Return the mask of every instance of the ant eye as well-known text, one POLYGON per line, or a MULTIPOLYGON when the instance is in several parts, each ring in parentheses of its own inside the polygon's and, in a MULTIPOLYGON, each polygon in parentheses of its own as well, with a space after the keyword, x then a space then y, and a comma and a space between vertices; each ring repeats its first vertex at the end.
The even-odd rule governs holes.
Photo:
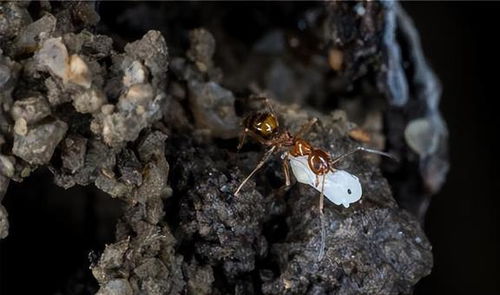
POLYGON ((352 192, 351 189, 348 189, 347 191, 349 195, 353 193, 352 192))

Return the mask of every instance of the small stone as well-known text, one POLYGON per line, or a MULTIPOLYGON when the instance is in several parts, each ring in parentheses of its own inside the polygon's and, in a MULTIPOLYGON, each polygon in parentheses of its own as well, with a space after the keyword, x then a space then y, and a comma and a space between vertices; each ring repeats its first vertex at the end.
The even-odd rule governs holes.
POLYGON ((8 215, 6 210, 5 207, 0 204, 0 239, 7 237, 8 233, 9 226, 8 219, 8 215))
POLYGON ((167 139, 167 135, 159 131, 155 131, 145 136, 139 144, 137 149, 139 156, 142 161, 147 162, 151 160, 155 155, 159 156, 158 154, 163 152, 165 148, 165 140, 167 139))
POLYGON ((31 52, 35 51, 38 45, 38 41, 37 39, 40 34, 44 32, 50 34, 54 31, 56 24, 56 18, 50 14, 46 14, 41 18, 25 27, 19 34, 15 42, 16 48, 23 52, 31 52))
POLYGON ((71 82, 78 85, 88 89, 91 85, 91 74, 87 65, 80 56, 74 54, 70 57, 68 66, 69 66, 66 79, 71 82))
POLYGON ((57 106, 67 102, 71 102, 71 97, 67 91, 66 93, 62 87, 62 84, 55 80, 59 78, 49 77, 45 80, 45 86, 47 89, 47 98, 51 106, 57 106))
POLYGON ((100 265, 106 268, 115 268, 120 267, 123 263, 125 256, 127 250, 129 249, 130 245, 129 239, 125 239, 110 245, 106 246, 102 255, 99 262, 100 265))
POLYGON ((88 26, 94 26, 98 24, 100 20, 100 16, 99 15, 95 9, 95 3, 82 1, 84 2, 79 2, 75 3, 75 7, 73 11, 72 15, 75 19, 75 23, 77 21, 82 23, 88 26))
POLYGON ((49 162, 56 147, 64 136, 69 126, 63 121, 58 120, 53 122, 39 125, 29 130, 25 137, 16 133, 14 137, 14 142, 12 150, 13 154, 21 158, 31 164, 42 165, 49 162))
POLYGON ((142 84, 147 82, 147 70, 141 62, 136 60, 136 61, 131 62, 133 63, 125 69, 124 77, 123 78, 123 82, 124 86, 128 88, 129 87, 136 84, 142 84))
POLYGON ((167 179, 169 171, 169 167, 167 161, 162 162, 158 163, 149 162, 144 168, 144 178, 141 185, 135 193, 135 200, 143 200, 161 197, 165 197, 167 192, 166 188, 168 187, 167 183, 167 179))
POLYGON ((203 28, 200 28, 189 31, 190 47, 187 53, 188 58, 192 61, 202 64, 206 72, 206 67, 210 65, 213 56, 215 52, 215 39, 210 32, 203 28))
POLYGON ((134 293, 132 288, 127 280, 123 279, 115 279, 108 282, 104 286, 100 288, 96 295, 133 295, 134 293))
POLYGON ((26 123, 31 124, 35 123, 46 117, 50 115, 51 113, 50 105, 44 97, 40 96, 36 96, 16 101, 13 106, 11 112, 12 118, 15 120, 24 119, 26 123))
POLYGON ((22 5, 18 5, 22 2, 18 1, 2 1, 2 4, 0 6, 0 44, 5 44, 2 42, 8 42, 6 41, 20 35, 20 34, 32 21, 30 14, 26 8, 22 5))
POLYGON ((115 106, 111 104, 106 104, 101 107, 101 112, 106 115, 109 115, 113 113, 115 106))
POLYGON ((142 184, 142 166, 132 150, 128 149, 124 149, 118 158, 117 164, 120 175, 120 180, 128 184, 132 184, 138 186, 142 184))
POLYGON ((14 166, 15 162, 15 158, 10 156, 0 155, 0 174, 10 178, 11 177, 14 175, 15 170, 14 166))
POLYGON ((169 64, 168 51, 165 40, 159 31, 150 30, 144 35, 142 39, 128 44, 124 48, 126 53, 135 60, 140 60, 148 69, 152 76, 151 83, 155 88, 162 89, 166 86, 166 72, 169 64))
POLYGON ((225 139, 233 138, 237 136, 239 132, 239 124, 240 120, 235 113, 234 103, 235 99, 232 92, 222 87, 218 84, 213 82, 203 83, 192 82, 188 84, 189 94, 189 98, 193 114, 198 128, 210 130, 213 136, 225 139))
POLYGON ((339 71, 342 69, 343 61, 343 53, 341 50, 337 49, 334 48, 334 49, 329 50, 328 59, 329 64, 331 68, 335 71, 339 71))
POLYGON ((118 146, 126 142, 135 140, 139 136, 140 132, 155 120, 159 119, 161 115, 160 108, 160 104, 164 97, 161 95, 154 96, 154 90, 150 84, 135 84, 130 87, 126 93, 119 98, 119 102, 116 106, 116 113, 104 114, 96 118, 93 130, 97 133, 101 133, 103 137, 104 142, 111 146, 118 146))
POLYGON ((71 173, 75 173, 78 169, 82 168, 84 164, 87 147, 87 139, 81 136, 77 135, 71 135, 66 137, 63 141, 61 145, 61 149, 62 151, 61 155, 63 166, 64 168, 68 169, 71 173))
POLYGON ((62 173, 55 172, 54 175, 54 182, 56 185, 65 189, 68 189, 76 185, 76 182, 74 177, 73 176, 73 175, 62 173))
POLYGON ((360 142, 364 143, 368 143, 372 140, 371 139, 370 133, 363 129, 358 127, 351 129, 348 133, 349 136, 353 139, 360 142))
POLYGON ((28 130, 27 123, 25 119, 23 118, 19 118, 19 119, 15 121, 14 130, 15 133, 19 135, 25 136, 27 134, 28 130))
POLYGON ((104 94, 101 90, 92 88, 85 91, 80 92, 73 97, 73 105, 78 112, 83 113, 93 113, 98 112, 101 108, 103 104, 107 102, 106 98, 104 94))
POLYGON ((131 112, 135 110, 138 105, 142 106, 147 107, 153 98, 153 87, 149 84, 135 84, 129 88, 125 95, 120 97, 119 101, 117 106, 120 111, 131 112))
POLYGON ((8 82, 11 76, 11 72, 8 66, 1 64, 0 65, 0 89, 8 82))
POLYGON ((112 197, 115 198, 126 196, 132 188, 120 182, 112 175, 106 173, 106 170, 102 169, 100 174, 98 176, 95 181, 95 186, 112 197))
POLYGON ((45 67, 54 75, 66 81, 67 77, 68 69, 68 63, 69 61, 68 52, 65 45, 62 42, 62 38, 60 37, 58 38, 52 38, 48 39, 43 43, 42 47, 38 52, 35 57, 40 65, 45 67))
POLYGON ((186 271, 188 274, 188 282, 187 286, 190 294, 212 294, 212 285, 215 279, 214 278, 212 267, 208 265, 204 266, 194 265, 189 265, 186 271))
POLYGON ((424 157, 431 154, 435 153, 439 143, 439 134, 437 129, 428 118, 419 118, 421 119, 416 119, 409 122, 404 132, 405 139, 409 147, 421 157, 424 157))
POLYGON ((102 122, 102 135, 105 143, 111 146, 118 146, 124 142, 129 141, 135 140, 138 136, 143 126, 142 122, 137 117, 133 116, 126 116, 120 113, 114 113, 105 117, 102 122))

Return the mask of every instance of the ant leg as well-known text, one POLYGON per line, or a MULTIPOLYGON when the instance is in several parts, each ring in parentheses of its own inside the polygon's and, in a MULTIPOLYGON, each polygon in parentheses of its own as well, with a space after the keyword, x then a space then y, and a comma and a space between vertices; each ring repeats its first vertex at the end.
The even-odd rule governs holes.
POLYGON ((341 160, 346 157, 355 153, 359 151, 362 151, 388 157, 396 161, 398 161, 398 159, 394 156, 388 153, 382 152, 377 150, 369 149, 364 147, 358 146, 358 147, 351 151, 339 156, 332 160, 331 160, 330 164, 333 165, 341 160))
POLYGON ((269 100, 266 96, 266 95, 262 93, 263 92, 259 90, 258 92, 262 94, 253 95, 252 94, 251 99, 263 101, 263 102, 272 114, 276 116, 276 114, 269 100))
POLYGON ((273 146, 266 152, 261 160, 254 169, 243 181, 239 186, 235 192, 234 195, 237 196, 239 192, 245 183, 260 169, 269 158, 275 150, 277 146, 273 146))
POLYGON ((253 131, 249 129, 245 129, 246 133, 247 134, 253 138, 260 143, 264 145, 269 146, 273 145, 273 141, 272 140, 268 140, 259 135, 253 131))
POLYGON ((250 130, 247 128, 246 127, 242 133, 241 131, 239 143, 237 147, 237 151, 241 151, 239 150, 243 147, 248 131, 250 130))
POLYGON ((318 119, 317 118, 313 118, 303 125, 301 127, 294 137, 296 138, 300 138, 304 136, 305 134, 309 132, 313 125, 317 123, 318 121, 318 119))
POLYGON ((319 210, 322 215, 323 213, 323 207, 324 201, 323 203, 324 197, 324 186, 325 182, 326 174, 323 175, 321 191, 321 196, 319 202, 319 210))
POLYGON ((288 152, 283 160, 283 167, 285 178, 285 185, 286 187, 290 186, 291 183, 290 178, 290 173, 288 159, 288 152))
POLYGON ((326 242, 326 234, 324 216, 323 210, 324 198, 324 186, 326 175, 325 173, 323 176, 321 191, 318 209, 319 209, 320 225, 320 249, 318 255, 318 261, 321 261, 324 256, 325 252, 326 242))
POLYGON ((267 97, 263 97, 264 103, 272 114, 277 117, 277 115, 274 110, 268 98, 267 97))

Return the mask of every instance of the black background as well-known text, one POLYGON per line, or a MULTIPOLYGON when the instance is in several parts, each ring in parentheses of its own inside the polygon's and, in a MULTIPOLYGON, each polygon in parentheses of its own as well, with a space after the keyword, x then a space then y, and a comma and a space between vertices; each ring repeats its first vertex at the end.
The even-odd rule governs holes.
MULTIPOLYGON (((499 294, 498 223, 497 211, 499 207, 497 161, 498 157, 497 144, 499 121, 498 107, 500 78, 500 47, 497 42, 500 37, 500 3, 444 2, 403 2, 404 7, 413 18, 420 32, 425 53, 443 84, 444 89, 441 108, 450 130, 450 156, 451 168, 446 185, 431 203, 426 220, 425 229, 434 249, 434 268, 432 274, 417 285, 416 294, 499 294)), ((54 186, 50 188, 41 184, 53 181, 48 171, 40 171, 35 178, 30 178, 21 185, 12 182, 4 202, 10 214, 11 229, 9 237, 0 243, 0 294, 20 294, 20 290, 37 291, 37 294, 53 293, 58 290, 68 293, 78 290, 64 288, 68 280, 87 281, 90 275, 89 270, 80 266, 88 264, 88 251, 102 249, 104 243, 112 241, 113 224, 119 215, 120 203, 103 196, 93 189, 65 191, 54 186), (100 208, 117 208, 112 212, 99 212, 100 208), (76 202, 81 210, 70 211, 76 202), (102 230, 102 235, 95 236, 96 229, 102 230), (96 218, 84 218, 90 214, 96 218)))
POLYGON ((404 2, 403 6, 413 18, 419 30, 426 55, 443 84, 444 91, 441 104, 441 108, 450 131, 450 157, 451 167, 447 182, 441 193, 435 196, 430 205, 426 220, 425 229, 433 245, 434 267, 432 274, 419 283, 416 294, 500 294, 499 271, 498 213, 498 155, 499 117, 497 105, 500 98, 499 91, 500 48, 498 41, 500 3, 446 2, 404 2))

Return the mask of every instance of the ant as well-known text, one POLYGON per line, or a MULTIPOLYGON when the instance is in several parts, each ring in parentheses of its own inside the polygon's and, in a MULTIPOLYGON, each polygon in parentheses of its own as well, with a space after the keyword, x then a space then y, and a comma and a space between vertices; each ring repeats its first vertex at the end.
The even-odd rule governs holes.
POLYGON ((285 187, 290 186, 290 166, 295 177, 298 182, 307 184, 320 191, 319 210, 321 229, 321 249, 319 255, 320 261, 324 254, 325 237, 323 207, 323 197, 326 196, 329 200, 338 205, 342 204, 347 208, 349 204, 357 201, 361 198, 362 192, 361 185, 358 178, 344 171, 334 168, 339 161, 352 154, 361 151, 372 153, 393 158, 390 154, 362 147, 358 147, 353 150, 335 158, 331 157, 328 152, 314 147, 308 142, 302 138, 319 119, 314 118, 303 125, 294 136, 287 130, 280 127, 277 116, 267 98, 259 97, 256 99, 262 99, 267 106, 268 111, 254 113, 246 117, 243 121, 244 130, 241 135, 238 150, 242 147, 248 135, 269 148, 260 161, 248 176, 240 184, 234 194, 238 195, 245 183, 261 168, 274 152, 285 149, 283 156, 283 168, 285 176, 285 187))

